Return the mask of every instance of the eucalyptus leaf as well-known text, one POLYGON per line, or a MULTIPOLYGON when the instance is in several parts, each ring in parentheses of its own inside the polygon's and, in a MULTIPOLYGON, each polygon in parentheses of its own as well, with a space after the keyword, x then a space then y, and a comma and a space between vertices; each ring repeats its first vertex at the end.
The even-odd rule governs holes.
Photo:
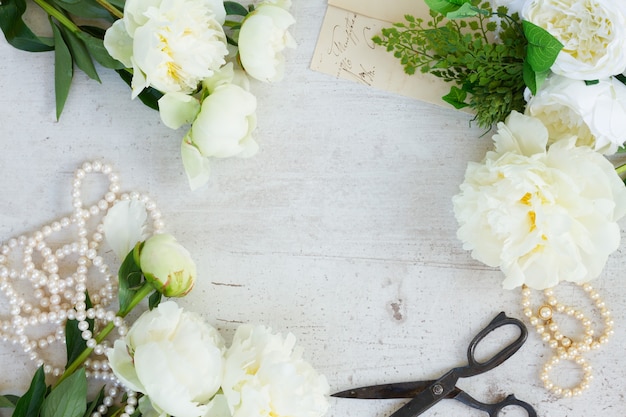
POLYGON ((522 23, 523 30, 528 42, 526 59, 535 72, 543 72, 549 70, 554 63, 559 53, 563 49, 563 44, 547 31, 544 29, 528 21, 524 20, 522 23))
POLYGON ((45 382, 45 375, 43 366, 39 367, 35 373, 28 390, 17 402, 12 417, 38 417, 42 406, 47 388, 45 382))
POLYGON ((1 395, 0 398, 0 408, 15 408, 16 404, 19 399, 19 397, 11 395, 1 395))
POLYGON ((56 109, 56 114, 57 120, 59 119, 64 107, 69 91, 73 76, 73 63, 71 53, 64 40, 58 27, 54 24, 52 24, 52 28, 55 42, 55 87, 56 109))
POLYGON ((62 34, 70 51, 72 58, 76 65, 92 79, 100 82, 100 80, 94 65, 88 49, 80 38, 73 32, 62 26, 60 27, 62 34))
POLYGON ((467 97, 467 92, 455 86, 452 86, 448 94, 441 97, 443 100, 451 105, 457 109, 459 109, 469 106, 465 101, 467 97))
POLYGON ((82 417, 86 410, 87 382, 84 368, 80 368, 65 379, 51 391, 44 401, 41 411, 41 417, 82 417))
POLYGON ((8 43, 18 49, 31 52, 51 51, 54 47, 54 42, 52 38, 42 37, 36 36, 21 18, 26 9, 26 4, 25 0, 3 0, 0 4, 0 28, 3 32, 8 43))
POLYGON ((224 1, 224 5, 226 12, 227 15, 232 15, 245 16, 248 14, 248 10, 242 5, 239 3, 231 1, 224 1))
POLYGON ((113 69, 123 69, 124 65, 120 62, 110 56, 103 44, 102 40, 91 35, 85 32, 78 32, 77 37, 82 40, 93 58, 101 65, 106 68, 113 69))

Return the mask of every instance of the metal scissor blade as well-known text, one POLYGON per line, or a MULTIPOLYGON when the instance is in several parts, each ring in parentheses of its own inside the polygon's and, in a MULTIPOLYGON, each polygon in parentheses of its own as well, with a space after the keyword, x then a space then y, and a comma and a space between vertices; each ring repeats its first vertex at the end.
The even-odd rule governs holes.
MULTIPOLYGON (((417 381, 398 383, 382 384, 362 387, 339 392, 332 394, 333 397, 361 399, 382 399, 405 398, 412 398, 434 384, 436 380, 428 381, 417 381)), ((454 398, 458 393, 458 391, 452 391, 446 395, 446 398, 454 398)))
POLYGON ((438 402, 454 393, 453 397, 458 395, 458 388, 455 387, 458 377, 455 370, 451 370, 439 379, 435 381, 418 393, 408 402, 389 417, 414 417, 418 416, 438 402))

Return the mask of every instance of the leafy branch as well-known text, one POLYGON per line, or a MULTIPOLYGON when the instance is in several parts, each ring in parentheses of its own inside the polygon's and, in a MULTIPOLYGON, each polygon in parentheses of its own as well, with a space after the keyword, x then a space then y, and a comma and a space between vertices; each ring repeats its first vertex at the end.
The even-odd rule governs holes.
POLYGON ((77 25, 75 18, 98 19, 109 23, 122 16, 120 9, 106 0, 34 0, 34 3, 47 13, 52 30, 53 37, 40 37, 24 23, 23 16, 26 10, 26 0, 3 0, 0 4, 0 26, 8 42, 15 48, 31 52, 55 51, 55 81, 56 115, 58 120, 61 114, 69 93, 75 66, 84 72, 93 80, 100 81, 94 62, 97 62, 105 68, 120 69, 124 66, 108 54, 103 44, 104 32, 97 28, 77 25))
POLYGON ((563 45, 543 29, 528 22, 522 22, 517 14, 509 15, 505 7, 501 7, 495 12, 490 9, 489 3, 478 4, 480 0, 425 0, 430 8, 430 21, 408 15, 404 17, 407 22, 394 24, 393 27, 383 29, 381 35, 373 38, 374 43, 385 47, 399 59, 407 74, 413 74, 418 70, 422 73, 428 73, 453 84, 449 93, 441 98, 456 108, 468 107, 476 111, 476 119, 481 127, 488 127, 504 119, 512 110, 523 111, 525 105, 524 91, 527 86, 535 93, 563 45))

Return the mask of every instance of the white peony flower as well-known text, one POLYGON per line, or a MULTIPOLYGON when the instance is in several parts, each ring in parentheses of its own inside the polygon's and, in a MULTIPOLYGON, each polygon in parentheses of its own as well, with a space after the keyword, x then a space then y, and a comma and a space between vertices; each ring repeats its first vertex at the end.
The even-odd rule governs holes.
MULTIPOLYGON (((160 304, 157 308, 142 315, 133 324, 125 338, 116 341, 113 348, 106 351, 112 370, 124 385, 147 396, 153 409, 160 414, 164 413, 178 417, 196 417, 205 416, 214 407, 212 400, 219 389, 222 378, 224 341, 217 331, 196 314, 184 311, 171 300, 160 304)), ((144 410, 148 410, 150 406, 144 405, 144 410)))
POLYGON ((249 82, 243 71, 233 69, 232 64, 227 64, 212 77, 203 81, 204 88, 210 94, 203 100, 200 111, 192 125, 191 129, 183 139, 181 153, 186 172, 191 188, 195 189, 205 184, 209 177, 209 166, 207 158, 212 157, 222 158, 229 157, 251 157, 258 151, 258 145, 252 135, 256 127, 256 98, 248 91, 249 82))
POLYGON ((156 234, 146 240, 141 248, 139 256, 139 261, 140 267, 147 280, 161 293, 167 297, 181 297, 189 293, 194 286, 196 275, 196 266, 188 250, 178 243, 174 237, 168 234, 156 234))
POLYGON ((552 75, 543 85, 536 95, 530 99, 526 108, 526 114, 540 119, 548 129, 550 140, 569 139, 572 135, 577 137, 577 145, 587 145, 604 154, 613 154, 626 140, 626 86, 615 78, 601 80, 596 84, 588 85, 583 81, 552 75))
POLYGON ((466 250, 471 250, 474 258, 492 267, 500 267, 505 275, 504 288, 511 289, 525 284, 532 288, 543 289, 554 286, 561 281, 585 282, 599 276, 609 255, 619 247, 620 229, 616 221, 626 214, 626 189, 610 163, 601 155, 588 147, 575 147, 576 137, 556 142, 547 149, 548 131, 540 120, 513 112, 504 123, 498 123, 498 132, 494 137, 495 151, 488 152, 482 163, 469 163, 460 193, 453 198, 454 211, 460 226, 457 234, 466 250))
POLYGON ((272 334, 270 329, 263 326, 242 325, 237 329, 231 346, 225 354, 225 368, 222 388, 233 417, 320 417, 327 411, 329 386, 324 376, 319 375, 310 364, 301 359, 301 350, 295 347, 296 340, 292 333, 283 338, 280 334, 272 334))
POLYGON ((263 2, 250 14, 243 21, 238 40, 240 60, 245 70, 251 77, 264 82, 275 82, 281 80, 284 74, 284 59, 283 52, 285 48, 295 48, 297 44, 287 29, 296 22, 294 18, 285 8, 279 6, 287 6, 288 3, 275 1, 275 4, 263 2))
POLYGON ((571 78, 583 80, 593 80, 606 78, 622 73, 626 68, 626 6, 615 0, 527 0, 522 11, 523 18, 545 29, 559 40, 564 46, 551 69, 556 73, 571 78))
POLYGON ((147 87, 151 86, 164 93, 190 93, 195 91, 200 81, 210 76, 225 63, 224 57, 228 52, 226 45, 226 37, 222 28, 225 18, 225 11, 223 3, 217 0, 128 0, 125 5, 124 18, 117 21, 107 31, 104 38, 104 45, 111 56, 133 70, 132 88, 134 97, 147 87))
POLYGON ((145 204, 135 199, 131 199, 118 202, 108 210, 103 220, 103 227, 105 239, 120 260, 124 260, 137 243, 147 238, 146 230, 147 214, 145 204))
POLYGON ((188 135, 189 142, 195 145, 204 156, 221 158, 244 155, 246 156, 254 154, 258 148, 252 136, 252 132, 256 127, 256 98, 249 92, 234 84, 226 84, 218 87, 203 101, 201 109, 188 135))

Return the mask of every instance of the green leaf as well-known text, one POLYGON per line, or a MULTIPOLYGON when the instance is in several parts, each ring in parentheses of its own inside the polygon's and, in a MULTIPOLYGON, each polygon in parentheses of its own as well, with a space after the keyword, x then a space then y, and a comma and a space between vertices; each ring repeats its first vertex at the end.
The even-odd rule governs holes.
POLYGON ((101 6, 94 0, 52 0, 52 2, 73 15, 89 19, 104 19, 111 22, 114 20, 109 12, 101 6))
POLYGON ((45 375, 43 370, 43 366, 41 366, 36 371, 28 390, 17 402, 12 417, 38 417, 44 401, 44 397, 47 389, 45 382, 45 375))
POLYGON ((615 78, 623 84, 625 84, 626 86, 626 76, 622 74, 618 74, 613 77, 615 78))
MULTIPOLYGON (((79 356, 87 347, 86 342, 82 337, 82 332, 78 327, 78 320, 71 320, 67 319, 65 327, 65 332, 67 361, 66 368, 79 356)), ((92 308, 93 306, 90 300, 88 293, 86 293, 86 299, 85 301, 87 309, 92 308)), ((94 331, 94 319, 86 319, 89 325, 89 330, 94 331)))
POLYGON ((586 80, 584 81, 587 86, 599 84, 599 80, 595 79, 597 80, 586 80))
POLYGON ((149 309, 151 310, 157 307, 162 299, 162 295, 163 294, 158 291, 153 291, 155 292, 151 294, 149 298, 149 309))
POLYGON ((71 53, 64 40, 59 29, 56 24, 52 24, 52 28, 55 42, 55 86, 56 108, 56 114, 57 120, 59 119, 64 107, 69 91, 73 76, 73 63, 71 53))
POLYGON ((41 417, 82 417, 86 410, 87 382, 84 368, 80 368, 63 381, 52 390, 44 402, 41 411, 41 417))
POLYGON ((528 21, 524 20, 522 23, 524 33, 528 42, 526 59, 535 72, 544 72, 551 68, 563 46, 564 45, 544 29, 528 21))
MULTIPOLYGON (((158 111, 158 101, 163 95, 161 92, 153 88, 149 87, 149 88, 143 90, 138 96, 142 103, 151 108, 158 111)), ((132 79, 132 74, 122 68, 121 70, 115 70, 130 88, 132 79)))
POLYGON ((487 16, 491 13, 488 11, 472 5, 471 3, 465 3, 455 10, 446 14, 446 18, 451 19, 455 19, 473 17, 477 16, 480 14, 487 16))
POLYGON ((87 405, 87 408, 83 415, 83 417, 90 417, 95 409, 96 409, 96 407, 102 403, 105 395, 104 393, 105 387, 103 386, 99 392, 97 397, 87 405))
POLYGON ((134 250, 131 250, 121 265, 118 274, 119 297, 120 311, 127 311, 136 290, 132 289, 137 286, 141 282, 142 274, 141 270, 135 259, 133 254, 134 250))
POLYGON ((431 10, 439 13, 443 15, 447 15, 449 13, 457 10, 465 3, 470 3, 472 0, 424 0, 427 5, 431 10))
POLYGON ((16 404, 19 399, 20 398, 14 395, 3 395, 1 396, 0 397, 0 408, 15 408, 16 404))
POLYGON ((469 106, 465 101, 467 97, 467 92, 455 86, 452 86, 449 93, 441 98, 445 101, 450 104, 457 109, 459 109, 469 106))
POLYGON ((239 3, 231 1, 224 1, 224 5, 226 12, 227 15, 232 15, 245 16, 248 14, 248 10, 242 5, 239 3))
POLYGON ((18 49, 31 52, 51 51, 54 47, 54 43, 52 38, 40 37, 34 34, 21 18, 26 9, 26 4, 25 0, 3 0, 0 4, 0 28, 3 32, 8 43, 18 49))
POLYGON ((110 56, 103 44, 102 40, 91 35, 85 32, 78 32, 77 37, 82 40, 93 58, 101 65, 106 68, 113 69, 121 69, 125 68, 123 64, 110 56))
POLYGON ((100 80, 88 50, 86 46, 78 36, 63 26, 60 26, 62 34, 70 51, 72 58, 76 65, 92 79, 100 82, 100 80))
POLYGON ((540 88, 543 83, 547 78, 551 71, 549 70, 542 72, 535 72, 525 60, 523 67, 523 79, 525 84, 529 89, 534 96, 540 88))
POLYGON ((120 10, 124 10, 125 4, 125 0, 109 0, 110 5, 111 4, 120 10))

